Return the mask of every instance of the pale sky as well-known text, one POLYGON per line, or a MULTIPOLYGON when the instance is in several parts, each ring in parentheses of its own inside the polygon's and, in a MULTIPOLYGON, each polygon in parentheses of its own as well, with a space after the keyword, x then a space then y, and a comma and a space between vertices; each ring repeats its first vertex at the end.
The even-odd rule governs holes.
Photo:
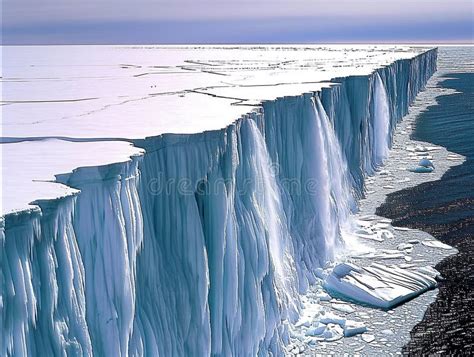
POLYGON ((2 23, 3 43, 9 44, 40 43, 101 43, 105 44, 128 43, 238 43, 377 42, 473 42, 474 0, 400 0, 396 1, 370 0, 355 1, 345 0, 220 0, 194 1, 186 0, 3 0, 2 23))

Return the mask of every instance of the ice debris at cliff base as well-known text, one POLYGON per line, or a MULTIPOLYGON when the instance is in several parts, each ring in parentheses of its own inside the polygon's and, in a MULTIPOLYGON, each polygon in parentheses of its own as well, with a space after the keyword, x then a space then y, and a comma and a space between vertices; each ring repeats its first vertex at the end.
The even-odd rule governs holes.
POLYGON ((324 281, 324 288, 333 295, 382 309, 389 309, 422 293, 429 289, 435 288, 437 284, 435 279, 423 272, 415 271, 409 271, 393 266, 388 267, 377 263, 373 263, 367 267, 360 267, 356 265, 348 263, 341 263, 334 268, 324 281))

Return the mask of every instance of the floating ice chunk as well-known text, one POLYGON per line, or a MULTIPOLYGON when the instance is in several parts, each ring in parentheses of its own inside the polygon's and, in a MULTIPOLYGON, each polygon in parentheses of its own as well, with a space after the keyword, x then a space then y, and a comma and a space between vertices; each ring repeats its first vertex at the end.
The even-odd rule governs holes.
POLYGON ((390 239, 394 238, 394 237, 393 233, 387 230, 382 230, 377 233, 377 236, 383 240, 384 239, 390 239))
POLYGON ((405 227, 395 227, 394 225, 393 229, 400 231, 408 231, 412 229, 405 227))
POLYGON ((450 246, 439 241, 433 240, 426 240, 428 241, 423 241, 422 244, 429 247, 434 248, 446 249, 447 250, 452 249, 454 248, 450 246))
POLYGON ((413 245, 408 243, 402 243, 397 246, 398 251, 399 250, 403 250, 412 249, 413 247, 413 245))
POLYGON ((383 188, 388 189, 392 189, 395 187, 392 185, 386 185, 384 186, 383 187, 383 188))
POLYGON ((381 333, 387 335, 392 335, 395 333, 390 329, 384 329, 386 330, 382 330, 381 333))
POLYGON ((413 240, 409 240, 408 243, 415 245, 413 244, 419 244, 420 242, 420 241, 416 239, 411 239, 413 240))
POLYGON ((361 339, 367 343, 370 343, 374 341, 375 340, 375 336, 370 334, 366 334, 364 333, 361 338, 363 338, 361 339))
POLYGON ((376 263, 368 267, 359 267, 353 264, 342 263, 337 266, 333 270, 324 281, 324 285, 327 291, 340 297, 361 303, 384 309, 388 309, 424 292, 436 286, 436 280, 427 275, 420 272, 410 271, 394 266, 389 267, 376 263))
POLYGON ((424 167, 430 167, 434 169, 434 164, 426 157, 422 158, 419 162, 418 165, 424 167))
POLYGON ((402 263, 404 264, 400 264, 399 267, 405 269, 411 268, 416 266, 415 265, 415 264, 402 263))
POLYGON ((344 331, 342 327, 340 325, 331 323, 327 325, 325 330, 322 335, 326 341, 335 341, 341 339, 344 335, 344 331))
POLYGON ((306 332, 306 336, 315 336, 323 334, 323 333, 326 329, 327 326, 325 324, 319 323, 318 324, 318 325, 314 327, 310 327, 306 332))
POLYGON ((361 334, 367 331, 367 327, 362 322, 358 322, 351 320, 347 320, 344 326, 344 336, 346 337, 350 337, 359 334, 361 334))
POLYGON ((376 217, 378 216, 372 215, 363 215, 365 216, 360 216, 359 219, 363 221, 371 221, 379 219, 376 217))
POLYGON ((355 232, 355 235, 360 238, 368 239, 373 240, 380 242, 384 241, 383 240, 383 238, 381 237, 381 233, 379 236, 380 231, 379 233, 362 233, 362 231, 360 230, 355 232))
POLYGON ((328 312, 324 314, 324 316, 320 319, 319 323, 320 322, 327 325, 328 324, 337 324, 341 326, 344 326, 346 319, 335 314, 331 312, 328 312))
POLYGON ((438 276, 440 276, 440 272, 436 270, 436 269, 431 266, 423 266, 425 267, 420 267, 416 269, 424 274, 426 274, 433 278, 435 278, 438 276))
POLYGON ((329 301, 331 300, 331 296, 328 294, 324 292, 321 292, 317 294, 316 297, 318 299, 321 301, 329 301))
POLYGON ((355 310, 350 305, 342 303, 333 303, 331 305, 333 309, 341 312, 349 313, 353 313, 355 310))
POLYGON ((409 170, 410 172, 419 173, 431 173, 433 170, 433 168, 431 167, 417 166, 419 167, 411 168, 409 170))

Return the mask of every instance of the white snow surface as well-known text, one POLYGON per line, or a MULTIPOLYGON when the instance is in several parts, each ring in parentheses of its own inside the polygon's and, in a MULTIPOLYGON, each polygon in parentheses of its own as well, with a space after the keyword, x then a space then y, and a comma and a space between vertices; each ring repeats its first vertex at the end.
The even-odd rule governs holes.
POLYGON ((105 165, 111 162, 125 162, 130 160, 130 155, 141 155, 143 150, 135 147, 130 143, 121 141, 95 142, 72 142, 55 139, 47 139, 38 141, 26 141, 1 145, 3 153, 2 168, 3 187, 2 196, 2 212, 19 212, 27 208, 33 210, 35 206, 31 203, 37 200, 44 200, 67 196, 80 191, 60 183, 55 182, 55 174, 62 174, 71 172, 78 167, 84 167, 89 166, 93 167, 105 165), (107 155, 102 154, 107 150, 107 155))
MULTIPOLYGON (((99 144, 83 145, 63 144, 47 145, 35 145, 30 141, 51 138, 80 140, 88 142, 106 139, 137 139, 168 133, 195 133, 223 128, 250 111, 263 100, 272 100, 278 97, 299 95, 329 86, 332 78, 353 75, 367 75, 377 68, 403 58, 410 58, 426 50, 420 47, 394 46, 276 46, 269 46, 35 46, 2 46, 2 142, 8 142, 28 139, 27 143, 12 148, 2 143, 6 163, 2 167, 5 183, 2 196, 2 214, 29 208, 30 200, 64 195, 64 189, 53 184, 31 185, 32 180, 50 179, 56 174, 65 172, 60 166, 66 164, 68 170, 82 166, 113 163, 126 160, 126 144, 120 148, 122 155, 117 155, 117 143, 104 142, 99 150, 95 150, 99 144), (32 151, 45 158, 43 165, 36 165, 36 170, 26 173, 32 151), (16 159, 6 157, 14 150, 16 159)), ((129 145, 128 155, 135 155, 137 150, 129 145)))

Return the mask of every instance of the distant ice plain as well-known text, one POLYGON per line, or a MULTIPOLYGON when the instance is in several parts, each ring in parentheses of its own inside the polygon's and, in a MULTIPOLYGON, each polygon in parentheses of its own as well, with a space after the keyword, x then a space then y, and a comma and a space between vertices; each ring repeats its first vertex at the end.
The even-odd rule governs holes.
POLYGON ((34 201, 73 194, 76 190, 54 182, 54 175, 69 172, 79 167, 103 165, 125 161, 144 152, 130 144, 131 140, 171 133, 196 133, 224 128, 243 115, 258 107, 262 101, 316 91, 330 85, 333 78, 367 74, 398 59, 411 58, 424 51, 424 47, 370 45, 362 46, 333 45, 329 46, 256 46, 7 46, 3 46, 2 111, 2 215, 34 208, 34 201))

